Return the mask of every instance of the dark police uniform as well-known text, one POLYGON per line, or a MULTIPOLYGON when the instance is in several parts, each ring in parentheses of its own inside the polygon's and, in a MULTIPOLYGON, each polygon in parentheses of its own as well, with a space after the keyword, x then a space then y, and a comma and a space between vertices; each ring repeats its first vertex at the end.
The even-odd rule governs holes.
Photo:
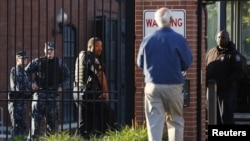
POLYGON ((114 112, 105 100, 98 98, 102 93, 102 87, 97 77, 97 73, 104 70, 99 60, 95 56, 92 52, 84 52, 82 51, 76 61, 75 67, 76 72, 75 73, 76 79, 75 77, 74 96, 73 94, 76 104, 79 109, 79 133, 83 136, 87 138, 91 135, 95 134, 104 133, 109 127, 110 129, 114 128, 116 120, 114 112), (84 80, 80 80, 80 78, 83 79, 84 80))
MULTIPOLYGON (((30 97, 31 93, 31 76, 26 73, 23 66, 17 65, 14 67, 12 67, 10 74, 10 90, 12 90, 8 93, 8 97, 9 101, 8 104, 8 108, 11 120, 12 126, 12 136, 24 136, 26 132, 26 113, 27 99, 30 97)), ((25 51, 21 51, 16 54, 17 59, 18 58, 27 58, 26 53, 25 51)))
POLYGON ((218 105, 217 112, 217 123, 220 124, 234 124, 234 112, 236 108, 237 88, 237 81, 242 75, 244 71, 244 69, 242 65, 242 61, 241 57, 239 53, 232 42, 229 42, 228 47, 222 49, 218 47, 215 47, 210 50, 207 55, 206 62, 207 67, 206 72, 206 76, 207 82, 212 81, 216 81, 217 85, 218 105))
MULTIPOLYGON (((26 68, 26 71, 30 74, 34 73, 36 74, 35 79, 36 82, 39 87, 38 91, 34 93, 33 97, 32 106, 32 127, 30 133, 32 138, 37 138, 39 134, 40 123, 45 115, 46 121, 46 133, 47 135, 51 133, 55 130, 55 122, 58 117, 58 108, 57 91, 59 87, 65 88, 65 89, 69 87, 70 78, 69 71, 66 65, 62 63, 62 60, 59 60, 56 56, 52 59, 48 59, 46 55, 45 57, 37 58, 33 60, 32 61, 26 68)), ((49 42, 50 48, 51 46, 54 50, 54 43, 49 42)))

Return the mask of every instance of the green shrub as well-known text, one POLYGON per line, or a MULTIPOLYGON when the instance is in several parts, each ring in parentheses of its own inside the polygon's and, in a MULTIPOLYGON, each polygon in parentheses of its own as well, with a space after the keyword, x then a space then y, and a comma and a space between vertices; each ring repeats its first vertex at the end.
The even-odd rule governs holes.
POLYGON ((145 127, 143 126, 138 127, 134 128, 135 127, 124 126, 126 127, 123 127, 121 131, 117 132, 119 131, 108 131, 102 138, 103 141, 145 141, 149 140, 147 138, 147 131, 145 127))
MULTIPOLYGON (((97 136, 93 135, 89 140, 84 139, 80 136, 75 133, 74 135, 70 135, 67 131, 59 132, 51 135, 47 137, 42 137, 38 140, 41 141, 146 141, 148 140, 147 135, 147 130, 145 126, 146 125, 140 125, 142 126, 137 125, 130 127, 132 126, 125 125, 127 126, 122 127, 120 131, 108 130, 105 134, 101 136, 97 136)), ((164 134, 163 141, 167 141, 167 136, 168 135, 164 134)), ((163 132, 166 133, 166 132, 167 131, 163 132)))
POLYGON ((71 135, 66 131, 62 131, 64 132, 60 132, 49 135, 51 136, 45 137, 46 136, 39 138, 39 141, 83 141, 83 140, 80 136, 76 135, 71 135))

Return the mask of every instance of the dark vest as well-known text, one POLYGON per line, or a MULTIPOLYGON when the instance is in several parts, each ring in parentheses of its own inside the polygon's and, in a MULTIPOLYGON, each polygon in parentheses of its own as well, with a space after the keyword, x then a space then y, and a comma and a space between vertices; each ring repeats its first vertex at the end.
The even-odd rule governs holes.
POLYGON ((93 54, 94 53, 82 51, 79 53, 79 57, 76 59, 75 68, 75 86, 84 87, 86 86, 88 90, 92 89, 93 90, 101 90, 101 86, 99 81, 98 80, 97 76, 91 70, 90 71, 91 67, 96 67, 95 64, 95 58, 93 54))
POLYGON ((86 56, 86 52, 85 51, 81 51, 79 54, 79 56, 76 60, 75 67, 75 82, 77 82, 77 85, 81 86, 85 86, 86 82, 87 82, 88 76, 86 72, 88 72, 87 64, 86 63, 85 58, 86 56))
POLYGON ((62 69, 60 69, 59 64, 59 59, 55 57, 54 59, 47 59, 47 57, 41 57, 40 60, 39 66, 39 70, 36 75, 36 77, 35 79, 38 84, 39 87, 45 89, 50 89, 52 88, 57 89, 59 84, 62 83, 62 69))

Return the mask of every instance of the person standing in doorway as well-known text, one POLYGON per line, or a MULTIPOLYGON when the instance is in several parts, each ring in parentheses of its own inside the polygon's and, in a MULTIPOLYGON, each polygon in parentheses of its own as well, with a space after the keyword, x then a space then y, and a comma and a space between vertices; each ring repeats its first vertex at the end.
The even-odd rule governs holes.
POLYGON ((26 73, 24 69, 27 64, 29 63, 28 56, 27 56, 25 51, 21 51, 16 53, 16 66, 12 67, 10 74, 10 92, 8 93, 8 97, 9 101, 8 104, 8 108, 11 120, 12 126, 11 132, 13 140, 16 137, 24 137, 26 133, 26 115, 27 101, 31 96, 31 90, 32 92, 31 85, 31 76, 26 73))
POLYGON ((241 55, 236 49, 235 45, 231 40, 230 42, 229 34, 227 31, 223 30, 219 32, 218 32, 216 37, 217 45, 209 50, 206 57, 206 75, 207 83, 212 82, 210 81, 216 82, 217 86, 217 124, 233 124, 235 123, 234 118, 234 113, 236 109, 237 89, 237 82, 241 77, 244 73, 244 69, 242 60, 241 55))
POLYGON ((39 138, 39 132, 40 124, 44 116, 46 119, 46 135, 52 134, 55 130, 55 123, 58 116, 58 96, 62 93, 63 89, 69 88, 70 77, 70 73, 68 67, 59 58, 55 56, 55 47, 56 47, 54 42, 46 42, 44 49, 45 56, 32 60, 27 66, 25 70, 30 74, 34 74, 35 76, 32 85, 32 89, 36 92, 33 94, 32 107, 32 117, 30 134, 28 138, 31 140, 39 138))
POLYGON ((187 70, 190 66, 192 62, 193 58, 190 48, 185 38, 181 35, 171 29, 172 17, 171 10, 165 7, 162 7, 156 11, 155 15, 155 19, 158 26, 158 30, 147 36, 142 40, 138 53, 137 58, 137 63, 138 67, 142 69, 145 77, 145 87, 144 89, 145 97, 144 101, 148 139, 150 141, 161 141, 162 139, 165 123, 167 124, 168 134, 168 141, 183 141, 184 127, 183 108, 184 100, 182 92, 184 83, 185 81, 182 72, 187 70))
POLYGON ((116 121, 116 116, 113 110, 108 103, 109 99, 108 86, 106 76, 104 72, 103 66, 100 62, 99 58, 102 52, 102 41, 97 37, 91 37, 88 42, 87 51, 82 51, 80 52, 75 64, 75 76, 74 97, 76 104, 79 109, 79 134, 86 138, 90 138, 91 135, 97 135, 100 133, 105 133, 106 129, 111 129, 115 127, 116 121))

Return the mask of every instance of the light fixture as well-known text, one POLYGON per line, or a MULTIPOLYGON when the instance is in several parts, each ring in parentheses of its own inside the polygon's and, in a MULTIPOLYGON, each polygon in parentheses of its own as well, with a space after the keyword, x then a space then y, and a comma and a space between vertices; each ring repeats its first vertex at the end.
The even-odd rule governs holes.
POLYGON ((59 27, 59 31, 54 30, 56 29, 53 30, 53 34, 54 36, 59 33, 60 34, 64 33, 63 32, 63 28, 67 21, 67 15, 62 8, 61 8, 57 15, 56 16, 56 21, 59 27))
POLYGON ((58 24, 60 23, 65 24, 67 20, 67 14, 63 11, 62 7, 56 17, 56 20, 58 24))

